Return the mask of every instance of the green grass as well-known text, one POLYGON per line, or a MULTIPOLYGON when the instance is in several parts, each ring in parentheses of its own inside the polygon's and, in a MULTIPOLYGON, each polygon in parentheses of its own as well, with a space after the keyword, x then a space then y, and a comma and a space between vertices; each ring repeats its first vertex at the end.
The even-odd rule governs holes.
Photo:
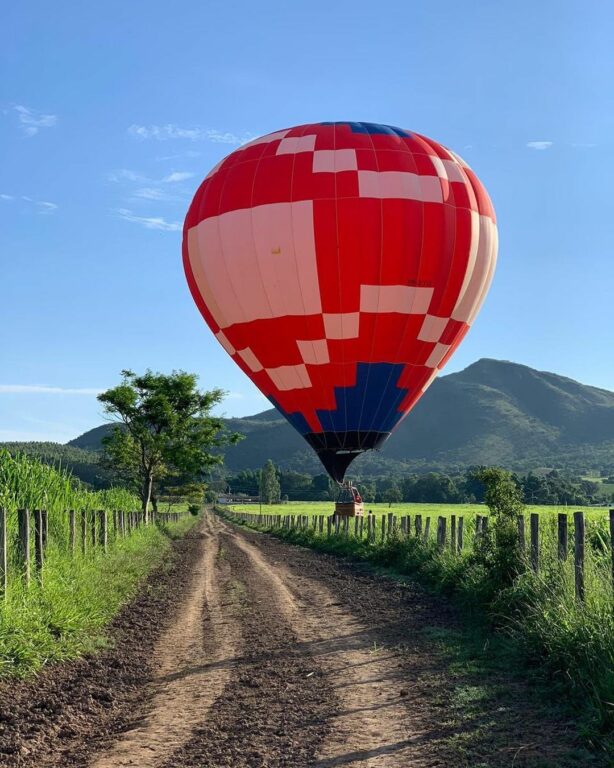
MULTIPOLYGON (((443 516, 448 518, 452 515, 461 515, 471 519, 477 515, 488 515, 490 510, 483 504, 447 504, 405 503, 393 504, 390 508, 387 503, 365 503, 365 512, 371 511, 377 515, 387 514, 391 512, 398 516, 422 514, 423 520, 427 515, 435 518, 443 516)), ((334 502, 291 502, 283 504, 269 505, 262 504, 261 509, 263 514, 298 514, 309 515, 332 514, 334 510, 334 502)), ((527 513, 536 512, 554 517, 560 512, 571 514, 576 511, 585 511, 588 519, 602 519, 607 513, 609 507, 553 506, 527 505, 526 509, 527 513)), ((232 511, 256 513, 260 512, 260 505, 256 504, 228 505, 232 511)))
POLYGON ((135 511, 139 506, 138 499, 122 488, 95 492, 89 491, 67 473, 25 456, 12 456, 0 450, 0 505, 7 510, 8 582, 6 593, 0 596, 0 677, 28 675, 49 663, 70 659, 108 643, 104 629, 109 621, 135 593, 149 572, 163 563, 169 552, 171 539, 182 536, 197 518, 185 515, 176 523, 142 526, 123 539, 114 532, 108 513, 108 552, 104 553, 100 547, 92 549, 88 534, 87 551, 82 554, 80 544, 80 512, 98 510, 135 511), (24 582, 22 565, 16 556, 17 512, 19 508, 47 509, 49 522, 49 537, 41 579, 32 566, 29 586, 24 582), (74 553, 69 548, 68 509, 77 511, 77 545, 74 553))
POLYGON ((15 676, 21 677, 36 671, 50 662, 64 661, 107 645, 108 640, 105 628, 121 607, 133 597, 146 576, 154 569, 162 565, 169 555, 171 539, 180 537, 198 518, 184 517, 177 523, 161 526, 145 526, 124 539, 120 539, 112 545, 108 554, 102 552, 70 558, 56 548, 50 548, 43 572, 43 583, 33 580, 28 589, 16 579, 11 583, 6 599, 0 607, 0 677, 15 676))

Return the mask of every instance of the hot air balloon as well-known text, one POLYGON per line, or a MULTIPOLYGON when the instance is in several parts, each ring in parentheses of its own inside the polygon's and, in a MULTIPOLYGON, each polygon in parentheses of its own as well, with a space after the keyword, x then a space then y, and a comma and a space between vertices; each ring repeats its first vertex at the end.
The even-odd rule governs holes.
POLYGON ((332 122, 297 126, 269 134, 237 148, 210 171, 194 196, 184 224, 183 261, 190 290, 207 324, 227 353, 314 449, 331 477, 340 483, 350 462, 363 451, 380 448, 436 377, 470 328, 489 288, 496 262, 497 232, 493 204, 473 171, 460 157, 433 140, 407 130, 372 123, 332 122))

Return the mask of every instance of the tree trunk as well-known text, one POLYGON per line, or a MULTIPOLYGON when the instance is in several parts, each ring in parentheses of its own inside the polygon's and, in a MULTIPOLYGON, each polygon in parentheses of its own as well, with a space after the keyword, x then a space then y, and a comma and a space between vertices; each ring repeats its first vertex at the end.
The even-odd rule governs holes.
POLYGON ((158 499, 156 494, 152 493, 151 497, 151 501, 153 512, 156 513, 158 512, 158 499))
POLYGON ((143 484, 142 492, 141 493, 142 509, 145 519, 146 524, 149 518, 148 514, 148 510, 149 504, 152 494, 153 481, 153 477, 152 473, 148 473, 145 478, 143 484))

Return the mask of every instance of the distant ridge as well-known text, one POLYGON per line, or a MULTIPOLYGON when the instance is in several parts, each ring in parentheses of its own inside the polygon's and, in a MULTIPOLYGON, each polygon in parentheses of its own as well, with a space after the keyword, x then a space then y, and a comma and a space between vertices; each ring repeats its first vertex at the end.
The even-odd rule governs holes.
MULTIPOLYGON (((539 467, 554 466, 578 470, 596 467, 614 470, 614 392, 581 384, 568 378, 507 361, 481 359, 460 372, 447 375, 436 380, 418 404, 388 441, 381 453, 366 454, 357 459, 352 468, 353 474, 380 474, 392 471, 453 471, 477 464, 496 464, 523 471, 539 467)), ((227 419, 229 429, 243 433, 247 438, 226 450, 226 466, 233 471, 259 468, 268 457, 282 467, 311 472, 322 471, 320 463, 304 441, 274 408, 252 416, 227 419)), ((104 424, 71 441, 68 445, 95 451, 110 427, 104 424)))

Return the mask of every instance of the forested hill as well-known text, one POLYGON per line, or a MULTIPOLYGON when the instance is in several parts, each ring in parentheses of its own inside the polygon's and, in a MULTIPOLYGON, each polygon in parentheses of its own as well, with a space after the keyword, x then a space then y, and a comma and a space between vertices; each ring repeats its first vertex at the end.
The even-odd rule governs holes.
MULTIPOLYGON (((482 359, 460 372, 441 377, 436 381, 390 439, 381 453, 368 454, 357 459, 353 465, 353 474, 382 474, 398 471, 456 470, 475 464, 496 464, 520 471, 549 466, 578 470, 600 468, 614 470, 614 393, 578 383, 570 379, 510 362, 482 359)), ((226 465, 231 471, 260 468, 268 457, 282 467, 311 472, 322 471, 318 461, 302 439, 275 410, 271 409, 257 415, 226 421, 230 429, 244 434, 247 438, 226 451, 226 465)), ((90 450, 98 448, 106 427, 98 427, 71 441, 70 445, 90 450)))

